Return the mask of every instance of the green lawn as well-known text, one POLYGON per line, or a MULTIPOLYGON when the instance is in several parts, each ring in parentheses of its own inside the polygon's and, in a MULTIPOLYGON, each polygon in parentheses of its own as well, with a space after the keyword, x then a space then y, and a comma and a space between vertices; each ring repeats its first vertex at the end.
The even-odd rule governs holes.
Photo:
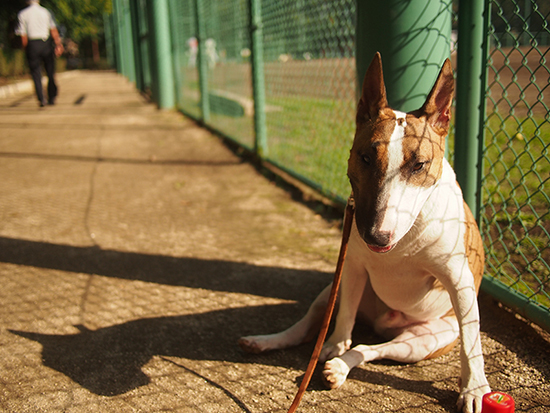
POLYGON ((269 158, 277 163, 318 184, 325 195, 334 196, 346 199, 349 194, 350 189, 346 174, 347 166, 347 161, 355 130, 354 105, 353 101, 343 101, 297 97, 269 98, 267 104, 282 108, 281 111, 267 113, 267 131, 269 150, 269 158))

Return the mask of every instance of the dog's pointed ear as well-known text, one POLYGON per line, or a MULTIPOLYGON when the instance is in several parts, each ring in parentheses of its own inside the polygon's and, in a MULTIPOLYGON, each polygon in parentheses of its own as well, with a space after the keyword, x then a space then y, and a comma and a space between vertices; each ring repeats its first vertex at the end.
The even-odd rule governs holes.
POLYGON ((362 87, 362 94, 358 104, 357 119, 357 123, 361 123, 369 119, 373 119, 377 117, 380 110, 388 107, 386 92, 383 76, 381 56, 379 52, 377 52, 371 62, 367 70, 362 87))
POLYGON ((420 110, 421 113, 425 115, 428 122, 436 129, 441 129, 446 133, 449 127, 451 115, 451 108, 454 92, 454 79, 451 61, 447 58, 444 63, 436 81, 424 104, 420 110))

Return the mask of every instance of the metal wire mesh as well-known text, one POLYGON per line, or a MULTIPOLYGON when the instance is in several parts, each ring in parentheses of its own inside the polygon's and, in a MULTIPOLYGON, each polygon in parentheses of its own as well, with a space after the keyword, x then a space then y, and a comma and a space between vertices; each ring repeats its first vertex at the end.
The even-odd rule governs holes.
MULTIPOLYGON (((338 2, 284 1, 275 2, 266 0, 261 2, 265 75, 266 121, 268 150, 267 159, 318 187, 326 194, 345 199, 349 190, 345 172, 345 162, 353 136, 356 84, 354 52, 355 12, 355 0, 346 0, 338 2)), ((176 48, 180 50, 182 64, 176 69, 178 105, 184 112, 203 121, 248 148, 254 147, 254 106, 251 73, 252 50, 249 25, 250 15, 247 2, 238 1, 218 2, 211 0, 200 0, 205 24, 204 44, 209 96, 200 95, 197 30, 195 18, 197 1, 172 1, 172 20, 175 26, 176 48), (210 111, 207 120, 199 108, 201 99, 207 98, 210 111)))
POLYGON ((198 41, 196 35, 195 0, 172 0, 170 4, 171 12, 171 22, 173 29, 173 36, 174 48, 177 52, 177 59, 178 63, 175 68, 176 90, 177 106, 186 113, 193 117, 200 118, 200 106, 199 75, 197 67, 198 47, 198 41))
POLYGON ((526 296, 531 300, 546 307, 550 307, 550 240, 549 199, 548 192, 550 165, 550 131, 548 102, 544 95, 548 90, 550 69, 547 62, 550 34, 548 23, 550 4, 542 1, 496 1, 492 2, 492 21, 490 29, 491 45, 488 64, 487 117, 485 123, 486 138, 483 156, 485 173, 481 185, 483 204, 481 219, 487 254, 487 271, 493 276, 526 296))
POLYGON ((266 95, 269 110, 266 117, 269 148, 269 159, 316 183, 327 193, 340 196, 345 199, 349 191, 346 176, 346 162, 353 137, 356 87, 354 34, 355 30, 355 1, 346 0, 337 2, 286 1, 264 1, 263 7, 266 95))
POLYGON ((235 0, 220 2, 213 0, 204 0, 205 44, 206 65, 208 72, 208 96, 211 114, 210 122, 215 128, 232 137, 238 137, 239 142, 248 147, 252 147, 254 140, 253 109, 250 55, 249 11, 246 2, 235 0))

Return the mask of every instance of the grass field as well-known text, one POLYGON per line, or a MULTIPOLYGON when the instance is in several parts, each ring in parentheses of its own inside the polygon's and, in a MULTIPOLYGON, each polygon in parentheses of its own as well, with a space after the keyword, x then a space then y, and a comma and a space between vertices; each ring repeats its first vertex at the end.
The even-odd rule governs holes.
POLYGON ((269 149, 269 158, 277 163, 318 184, 325 195, 346 199, 349 194, 350 190, 346 175, 347 161, 355 130, 354 119, 354 103, 350 101, 341 101, 315 98, 295 97, 270 98, 267 103, 284 109, 279 112, 274 112, 267 115, 267 125, 269 149))

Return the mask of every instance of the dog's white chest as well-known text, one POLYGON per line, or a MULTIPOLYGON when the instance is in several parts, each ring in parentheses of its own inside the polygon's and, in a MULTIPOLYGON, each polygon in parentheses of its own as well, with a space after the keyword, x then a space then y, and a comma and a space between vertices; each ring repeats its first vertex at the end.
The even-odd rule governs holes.
POLYGON ((427 320, 440 317, 451 309, 452 305, 448 292, 438 283, 436 279, 422 263, 422 254, 414 257, 404 256, 397 259, 390 259, 389 255, 397 255, 399 248, 387 254, 378 254, 371 252, 365 245, 365 268, 369 275, 370 282, 375 293, 388 307, 402 312, 412 319, 421 320, 427 320))

